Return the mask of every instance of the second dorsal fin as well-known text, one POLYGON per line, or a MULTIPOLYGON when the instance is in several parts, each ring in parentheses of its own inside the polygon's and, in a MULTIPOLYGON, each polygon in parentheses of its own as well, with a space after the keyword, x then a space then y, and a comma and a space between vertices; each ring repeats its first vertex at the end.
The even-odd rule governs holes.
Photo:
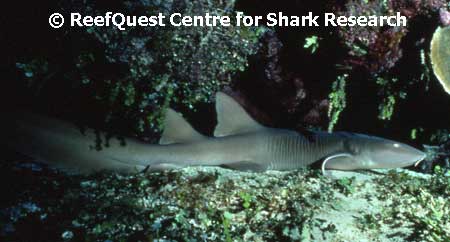
POLYGON ((164 130, 159 143, 162 144, 181 143, 185 142, 198 140, 206 138, 206 137, 202 135, 192 128, 192 126, 178 113, 172 109, 168 108, 165 114, 164 126, 164 130))
POLYGON ((217 125, 214 132, 214 136, 219 137, 249 132, 261 129, 265 128, 264 127, 251 118, 247 112, 232 98, 224 93, 218 92, 216 95, 216 103, 217 121, 217 125))

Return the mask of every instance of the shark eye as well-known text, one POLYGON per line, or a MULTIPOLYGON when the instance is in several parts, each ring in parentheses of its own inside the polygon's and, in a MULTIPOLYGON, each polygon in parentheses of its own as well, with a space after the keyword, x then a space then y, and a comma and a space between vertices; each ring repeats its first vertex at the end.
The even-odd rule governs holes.
POLYGON ((399 148, 401 146, 397 143, 395 143, 392 145, 396 148, 399 148))

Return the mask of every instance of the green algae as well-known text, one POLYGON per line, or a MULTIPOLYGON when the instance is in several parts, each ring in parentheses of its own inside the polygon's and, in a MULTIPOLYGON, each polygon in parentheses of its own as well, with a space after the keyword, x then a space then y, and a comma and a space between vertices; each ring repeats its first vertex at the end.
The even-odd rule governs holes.
POLYGON ((317 51, 317 50, 319 47, 319 37, 314 35, 306 38, 305 37, 305 42, 303 46, 306 49, 310 49, 312 55, 313 54, 317 51))
MULTIPOLYGON (((56 45, 72 49, 70 55, 46 56, 28 56, 18 60, 16 66, 29 86, 29 91, 40 98, 43 93, 55 101, 50 101, 58 110, 65 110, 69 105, 58 106, 60 95, 74 103, 75 110, 80 102, 86 102, 102 112, 97 112, 98 118, 108 126, 118 126, 126 122, 129 127, 126 132, 139 136, 158 133, 162 127, 161 117, 165 109, 170 104, 178 108, 194 110, 199 103, 210 102, 215 93, 231 83, 235 75, 247 69, 249 57, 257 53, 260 46, 260 38, 267 29, 256 27, 221 26, 209 27, 177 27, 167 24, 167 26, 146 28, 130 27, 125 30, 114 28, 85 28, 74 31, 69 30, 60 36, 56 45), (75 39, 76 44, 72 43, 69 39, 75 39)), ((115 3, 106 3, 99 6, 90 1, 82 5, 76 4, 72 1, 68 1, 61 7, 68 11, 77 12, 83 15, 100 16, 111 10, 111 6, 118 7, 126 15, 145 15, 159 13, 168 16, 175 12, 188 16, 199 16, 208 13, 212 15, 231 16, 236 15, 234 0, 218 1, 191 1, 175 0, 173 1, 122 1, 115 3)), ((64 53, 66 48, 55 52, 64 53)))
POLYGON ((332 132, 334 128, 338 121, 339 117, 341 113, 345 108, 347 104, 346 97, 346 91, 345 91, 347 80, 348 75, 347 74, 343 74, 343 75, 337 77, 337 79, 333 82, 332 86, 332 90, 329 95, 330 105, 329 104, 328 115, 329 119, 330 119, 328 128, 328 132, 332 132))
POLYGON ((319 241, 389 241, 420 240, 443 241, 449 237, 450 202, 446 199, 450 194, 450 178, 442 174, 425 175, 399 170, 382 174, 328 171, 326 177, 314 170, 304 170, 288 172, 247 173, 213 167, 198 167, 148 174, 138 174, 127 176, 104 172, 88 176, 66 175, 46 168, 35 173, 10 167, 0 171, 16 175, 7 177, 12 181, 17 195, 9 200, 1 214, 3 231, 0 237, 10 241, 55 241, 59 240, 72 241, 131 241, 275 241, 286 240, 319 241), (38 228, 43 232, 32 237, 27 231, 38 228))

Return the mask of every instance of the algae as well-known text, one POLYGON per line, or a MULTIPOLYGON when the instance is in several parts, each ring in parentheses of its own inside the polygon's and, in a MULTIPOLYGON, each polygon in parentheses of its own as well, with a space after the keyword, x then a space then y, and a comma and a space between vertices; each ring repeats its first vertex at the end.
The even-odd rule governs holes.
POLYGON ((450 202, 446 199, 450 194, 450 177, 443 174, 425 175, 400 169, 384 173, 327 171, 327 177, 314 170, 302 170, 287 172, 248 173, 213 167, 190 167, 177 170, 148 174, 141 173, 127 176, 106 172, 85 176, 69 175, 43 167, 31 171, 31 166, 19 167, 15 164, 3 165, 0 173, 12 182, 2 187, 3 191, 11 191, 12 197, 6 193, 0 213, 1 228, 0 239, 7 241, 174 241, 395 241, 444 241, 450 237, 450 202), (29 234, 30 229, 39 233, 29 234))
POLYGON ((345 91, 348 74, 344 74, 339 76, 338 76, 336 80, 333 82, 332 86, 332 90, 330 94, 329 95, 330 102, 328 112, 328 116, 330 120, 329 123, 328 128, 328 132, 332 132, 334 128, 338 121, 339 117, 341 113, 345 108, 347 104, 346 97, 346 93, 345 91))

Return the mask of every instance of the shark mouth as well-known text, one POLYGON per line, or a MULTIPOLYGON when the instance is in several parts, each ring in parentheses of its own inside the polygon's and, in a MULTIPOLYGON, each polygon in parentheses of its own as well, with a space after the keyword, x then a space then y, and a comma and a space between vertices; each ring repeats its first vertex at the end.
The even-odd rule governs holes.
POLYGON ((424 159, 428 156, 425 154, 424 155, 422 158, 415 162, 414 167, 416 167, 424 160, 426 160, 424 159))

